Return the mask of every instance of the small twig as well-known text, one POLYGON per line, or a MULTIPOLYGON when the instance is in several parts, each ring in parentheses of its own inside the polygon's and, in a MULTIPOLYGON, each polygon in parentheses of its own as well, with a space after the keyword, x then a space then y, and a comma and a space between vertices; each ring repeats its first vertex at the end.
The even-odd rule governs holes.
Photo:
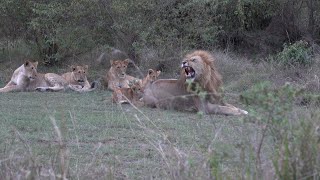
POLYGON ((56 120, 51 116, 49 117, 53 125, 55 133, 56 133, 58 139, 60 154, 59 152, 60 157, 61 179, 65 180, 67 176, 68 172, 68 167, 69 163, 67 159, 66 159, 69 154, 69 152, 67 148, 66 150, 66 146, 64 142, 63 141, 62 135, 60 130, 56 123, 56 120))

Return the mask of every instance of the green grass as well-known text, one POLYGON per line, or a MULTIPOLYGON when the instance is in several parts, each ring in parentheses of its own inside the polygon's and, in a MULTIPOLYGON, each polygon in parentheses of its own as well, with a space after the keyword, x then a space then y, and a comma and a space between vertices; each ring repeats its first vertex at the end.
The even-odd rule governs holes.
MULTIPOLYGON (((303 107, 298 100, 294 102, 293 110, 285 113, 288 120, 283 129, 277 129, 277 124, 269 124, 261 120, 268 111, 263 108, 260 113, 253 114, 258 108, 254 106, 247 107, 240 103, 239 95, 261 81, 270 81, 274 88, 280 87, 288 81, 289 74, 268 64, 255 65, 246 60, 242 60, 217 52, 218 59, 217 64, 224 78, 225 97, 227 102, 250 112, 248 116, 199 115, 194 113, 154 109, 145 107, 137 109, 129 105, 117 106, 111 102, 111 92, 99 90, 88 93, 62 92, 50 93, 30 92, 8 93, 0 93, 0 179, 50 179, 59 178, 64 171, 68 179, 244 179, 283 179, 319 177, 319 143, 320 135, 319 126, 320 120, 319 103, 312 100, 303 107), (257 153, 263 130, 268 124, 269 130, 265 134, 259 155, 257 153), (257 156, 261 156, 261 164, 257 164, 257 156), (54 122, 56 123, 59 130, 55 130, 54 122), (62 135, 58 136, 59 131, 62 135)), ((298 87, 304 86, 319 72, 318 67, 314 67, 312 72, 307 71, 299 82, 290 82, 298 87)), ((0 87, 4 86, 12 72, 7 66, 3 66, 0 82, 0 87)), ((100 70, 93 74, 103 74, 104 70, 100 70)), ((55 72, 51 69, 40 72, 55 72)), ((63 68, 54 70, 64 72, 63 68)), ((288 72, 295 74, 293 70, 288 72)))
MULTIPOLYGON (((254 121, 255 116, 239 116, 205 115, 201 117, 194 113, 172 111, 147 108, 136 109, 129 105, 117 106, 111 102, 111 92, 99 90, 91 93, 59 92, 48 92, 44 93, 36 92, 2 93, 0 97, 0 176, 8 178, 47 178, 51 176, 60 177, 63 168, 67 173, 67 179, 186 179, 239 178, 250 179, 260 177, 275 177, 273 163, 275 159, 275 154, 280 153, 279 158, 283 156, 279 150, 275 138, 271 131, 265 138, 260 156, 262 161, 263 174, 259 174, 255 163, 257 145, 261 136, 262 125, 254 121), (52 123, 55 122, 61 133, 62 145, 52 123), (69 163, 62 163, 61 156, 64 161, 69 163)), ((319 120, 311 120, 319 117, 316 112, 318 107, 308 108, 296 106, 291 116, 296 120, 305 119, 312 124, 316 124, 319 120)), ((314 136, 310 141, 304 141, 312 147, 316 147, 314 136)), ((304 131, 300 128, 297 132, 307 135, 313 134, 310 130, 304 131)), ((302 150, 305 145, 301 145, 301 153, 307 153, 302 150)), ((298 153, 295 148, 291 153, 298 153)), ((293 147, 299 148, 299 143, 293 147)))
MULTIPOLYGON (((54 173, 59 175, 59 143, 50 118, 53 117, 57 123, 67 148, 70 152, 68 157, 70 163, 68 176, 72 178, 103 177, 128 178, 132 179, 143 178, 172 178, 180 171, 191 177, 196 176, 188 173, 196 173, 201 170, 201 164, 209 158, 208 148, 217 143, 221 147, 233 147, 239 139, 235 133, 242 123, 242 117, 231 117, 214 115, 201 117, 196 114, 185 112, 168 111, 148 108, 144 108, 137 110, 129 105, 117 106, 111 103, 110 92, 102 91, 80 94, 75 92, 55 93, 23 92, 17 93, 1 93, 0 110, 1 118, 0 145, 0 160, 2 168, 9 166, 14 178, 16 174, 21 174, 23 169, 32 171, 30 166, 42 167, 38 171, 41 178, 41 172, 53 169, 54 173), (183 172, 178 165, 188 166, 182 163, 191 163, 188 171, 183 172), (35 163, 30 163, 30 158, 35 159, 35 163), (27 153, 29 145, 32 153, 27 153)), ((5 171, 1 171, 0 175, 5 176, 5 171)))

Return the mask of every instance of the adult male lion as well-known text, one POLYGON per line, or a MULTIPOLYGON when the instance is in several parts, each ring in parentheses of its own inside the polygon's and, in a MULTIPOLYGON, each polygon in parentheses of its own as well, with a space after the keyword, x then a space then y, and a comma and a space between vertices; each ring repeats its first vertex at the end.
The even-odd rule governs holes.
POLYGON ((107 88, 110 90, 114 91, 116 87, 117 88, 129 88, 129 82, 137 78, 135 78, 126 74, 127 67, 130 61, 131 60, 128 59, 124 60, 111 60, 111 66, 109 70, 104 78, 104 80, 107 84, 107 88))
POLYGON ((147 86, 144 92, 143 100, 146 106, 165 108, 171 108, 179 110, 196 111, 201 111, 208 114, 213 114, 236 115, 247 114, 248 112, 223 102, 221 96, 218 91, 222 83, 221 76, 214 65, 214 57, 209 52, 201 50, 198 50, 186 55, 183 61, 182 60, 180 79, 160 79, 147 86))

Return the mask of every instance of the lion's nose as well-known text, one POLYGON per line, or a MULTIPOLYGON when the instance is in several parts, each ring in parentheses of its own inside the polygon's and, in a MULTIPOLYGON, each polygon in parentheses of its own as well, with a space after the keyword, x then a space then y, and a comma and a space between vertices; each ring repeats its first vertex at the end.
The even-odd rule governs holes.
POLYGON ((183 67, 188 66, 186 61, 183 61, 181 66, 183 67))

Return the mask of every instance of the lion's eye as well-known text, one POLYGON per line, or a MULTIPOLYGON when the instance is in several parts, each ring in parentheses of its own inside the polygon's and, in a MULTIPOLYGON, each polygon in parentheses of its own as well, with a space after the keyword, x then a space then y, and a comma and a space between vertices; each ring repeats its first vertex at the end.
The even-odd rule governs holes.
POLYGON ((193 62, 194 62, 197 60, 195 59, 190 60, 193 62))
POLYGON ((79 70, 78 73, 81 73, 79 70))
POLYGON ((121 68, 119 66, 116 68, 121 68))
POLYGON ((30 69, 34 69, 34 67, 33 67, 30 69))
POLYGON ((125 68, 127 66, 122 66, 125 68))

